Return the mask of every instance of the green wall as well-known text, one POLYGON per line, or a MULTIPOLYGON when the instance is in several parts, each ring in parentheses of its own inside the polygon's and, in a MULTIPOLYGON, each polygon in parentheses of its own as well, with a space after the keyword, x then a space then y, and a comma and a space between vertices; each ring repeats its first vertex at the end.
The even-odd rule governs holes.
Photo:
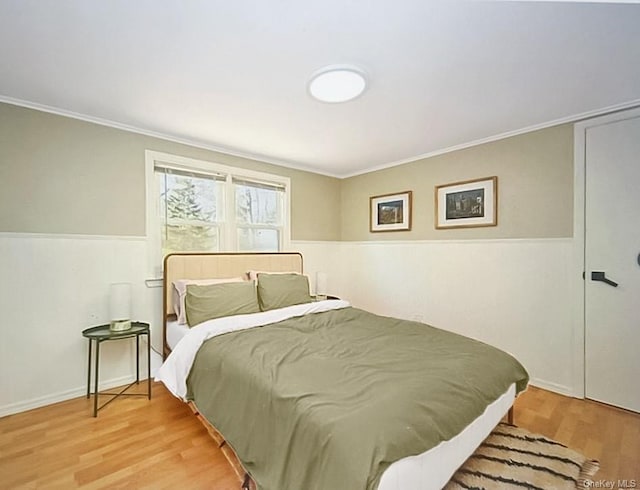
POLYGON ((463 149, 342 180, 341 239, 345 241, 398 240, 540 238, 573 237, 573 125, 565 124, 463 149), (434 225, 435 209, 434 187, 438 185, 498 175, 498 227, 437 230, 434 225), (369 228, 369 196, 413 190, 413 225, 411 231, 387 233, 370 233, 369 228))
POLYGON ((48 113, 0 103, 0 231, 9 232, 143 236, 145 232, 145 149, 154 150, 289 177, 291 181, 292 240, 340 240, 340 222, 334 218, 340 214, 340 179, 329 177, 211 151, 48 113))
POLYGON ((290 177, 292 186, 292 240, 331 241, 544 238, 569 237, 573 236, 573 125, 567 124, 528 133, 340 180, 335 178, 229 155, 48 113, 0 103, 0 232, 19 232, 143 236, 145 232, 145 171, 144 152, 148 149, 290 177), (434 187, 439 184, 498 175, 498 227, 436 230, 434 226, 434 187), (409 232, 369 233, 369 196, 413 190, 413 228, 409 232))

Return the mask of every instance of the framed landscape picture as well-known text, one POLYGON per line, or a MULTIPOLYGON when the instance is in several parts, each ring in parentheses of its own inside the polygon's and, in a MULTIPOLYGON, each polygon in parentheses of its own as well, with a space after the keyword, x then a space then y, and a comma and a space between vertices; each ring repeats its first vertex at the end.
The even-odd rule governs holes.
POLYGON ((411 230, 411 216, 412 190, 398 193, 382 195, 370 197, 370 231, 375 232, 398 231, 406 231, 411 230))
POLYGON ((436 229, 497 226, 497 176, 472 180, 436 186, 435 191, 435 225, 436 229))

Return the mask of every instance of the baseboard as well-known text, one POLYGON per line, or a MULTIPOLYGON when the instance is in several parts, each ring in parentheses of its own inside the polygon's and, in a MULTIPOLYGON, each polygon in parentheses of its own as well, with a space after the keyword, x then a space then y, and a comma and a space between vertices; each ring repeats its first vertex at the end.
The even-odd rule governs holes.
POLYGON ((529 383, 533 386, 557 393, 563 395, 576 398, 579 398, 570 387, 565 386, 557 383, 547 381, 537 378, 531 378, 529 383))
MULTIPOLYGON (((0 406, 0 417, 2 417, 18 413, 45 406, 83 396, 86 396, 86 385, 83 386, 23 401, 2 406, 0 406)), ((101 382, 99 388, 102 391, 129 384, 135 380, 135 376, 131 375, 111 379, 101 382)), ((152 369, 152 379, 154 379, 156 369, 152 369)))

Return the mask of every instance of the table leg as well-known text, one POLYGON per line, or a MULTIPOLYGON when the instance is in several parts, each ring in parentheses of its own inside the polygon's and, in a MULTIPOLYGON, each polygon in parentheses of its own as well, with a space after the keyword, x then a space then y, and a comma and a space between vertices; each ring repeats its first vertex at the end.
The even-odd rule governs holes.
POLYGON ((150 372, 151 374, 150 361, 151 357, 150 354, 151 350, 150 339, 150 333, 147 333, 147 360, 148 382, 148 398, 150 401, 151 397, 151 377, 150 372))
POLYGON ((139 344, 140 336, 138 333, 136 336, 136 384, 139 384, 139 344))
POLYGON ((88 400, 90 398, 90 394, 91 372, 91 355, 92 345, 91 338, 89 338, 88 341, 88 361, 87 382, 87 392, 86 396, 88 400))
POLYGON ((98 405, 98 401, 99 395, 98 397, 99 375, 99 362, 100 344, 100 340, 96 340, 95 369, 95 380, 94 403, 94 417, 97 417, 98 405))

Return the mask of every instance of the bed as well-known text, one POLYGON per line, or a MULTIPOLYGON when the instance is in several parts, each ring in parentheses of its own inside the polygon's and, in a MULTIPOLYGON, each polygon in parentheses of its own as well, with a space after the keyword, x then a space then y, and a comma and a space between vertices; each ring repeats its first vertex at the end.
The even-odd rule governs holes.
MULTIPOLYGON (((173 394, 186 401, 226 452, 244 487, 271 490, 299 489, 372 489, 385 490, 442 488, 459 466, 467 459, 511 408, 516 395, 525 388, 529 378, 523 367, 510 356, 490 346, 419 323, 383 317, 359 310, 341 299, 301 303, 204 321, 191 329, 177 322, 174 283, 184 280, 192 281, 242 277, 249 271, 262 271, 264 298, 270 298, 267 279, 276 281, 276 273, 303 273, 303 255, 297 253, 215 254, 171 254, 164 261, 164 352, 167 357, 156 378, 164 383, 173 394)), ((216 286, 188 286, 190 292, 221 289, 216 286)), ((244 284, 224 287, 249 290, 244 284)))

